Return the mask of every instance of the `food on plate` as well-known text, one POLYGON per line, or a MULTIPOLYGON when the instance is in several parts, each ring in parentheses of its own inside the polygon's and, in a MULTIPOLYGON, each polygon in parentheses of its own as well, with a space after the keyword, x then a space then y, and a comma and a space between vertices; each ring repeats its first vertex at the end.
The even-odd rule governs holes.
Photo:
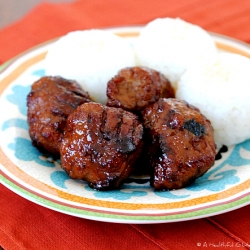
POLYGON ((191 183, 197 178, 201 176, 214 164, 216 153, 216 148, 213 135, 213 129, 210 122, 206 117, 202 115, 198 109, 184 101, 173 98, 162 98, 142 111, 143 117, 143 124, 148 138, 146 143, 149 143, 148 152, 149 159, 152 170, 151 177, 151 186, 157 189, 178 189, 186 186, 191 183))
POLYGON ((33 84, 31 92, 28 97, 28 121, 33 145, 43 152, 60 157, 62 167, 72 179, 85 180, 93 189, 102 190, 119 188, 131 174, 147 174, 149 169, 151 186, 156 189, 163 190, 179 189, 189 185, 213 166, 216 154, 216 144, 218 149, 223 145, 230 146, 250 138, 250 131, 247 127, 250 108, 248 96, 250 60, 240 55, 218 52, 211 36, 200 27, 176 18, 159 18, 145 25, 138 38, 134 39, 132 45, 125 39, 103 30, 91 30, 71 32, 57 41, 50 47, 46 57, 46 74, 56 76, 42 78, 33 84), (54 93, 50 97, 47 93, 54 93))
POLYGON ((177 98, 182 99, 199 108, 204 115, 210 120, 213 126, 216 143, 219 147, 223 145, 230 146, 244 141, 250 138, 250 131, 249 127, 250 111, 249 91, 250 81, 250 59, 246 57, 236 54, 223 52, 225 53, 219 53, 208 60, 204 60, 198 65, 189 68, 181 78, 178 84, 176 95, 177 98))
POLYGON ((46 76, 33 83, 31 90, 27 97, 29 134, 33 145, 43 152, 48 153, 55 157, 59 157, 59 149, 68 115, 74 111, 76 107, 83 103, 91 101, 89 94, 82 90, 80 86, 76 81, 64 79, 60 77, 54 77, 46 76))
POLYGON ((122 69, 108 82, 107 87, 107 94, 108 98, 107 105, 109 106, 122 108, 129 111, 134 112, 140 111, 150 104, 156 102, 159 98, 164 97, 174 97, 174 91, 169 81, 160 73, 154 70, 147 67, 140 67, 129 67, 122 69))
POLYGON ((78 107, 68 118, 67 125, 65 129, 64 137, 62 141, 60 150, 61 156, 61 164, 63 169, 68 173, 71 178, 85 180, 88 182, 89 186, 98 190, 119 188, 126 178, 127 179, 134 167, 134 163, 141 152, 143 142, 142 138, 143 132, 143 128, 136 115, 132 113, 119 108, 108 107, 99 103, 89 102, 78 107))
POLYGON ((132 46, 124 39, 108 31, 93 29, 94 30, 73 31, 62 37, 53 44, 48 50, 45 61, 46 65, 46 75, 59 75, 68 79, 75 79, 82 86, 84 90, 88 92, 91 98, 95 101, 105 104, 107 100, 106 91, 107 82, 122 68, 131 66, 135 66, 135 56, 132 46))
POLYGON ((217 53, 217 49, 213 40, 205 30, 198 26, 187 22, 178 18, 157 18, 143 27, 138 38, 135 43, 135 53, 137 60, 137 65, 141 65, 149 67, 158 71, 165 75, 170 81, 174 88, 176 83, 180 77, 191 64, 196 63, 202 58, 208 57, 212 54, 217 53))

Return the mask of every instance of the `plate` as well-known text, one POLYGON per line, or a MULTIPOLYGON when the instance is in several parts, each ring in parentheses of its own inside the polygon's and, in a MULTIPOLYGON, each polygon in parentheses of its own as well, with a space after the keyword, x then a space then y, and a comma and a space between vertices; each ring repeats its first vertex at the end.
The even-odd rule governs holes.
MULTIPOLYGON (((15 193, 33 202, 53 210, 63 213, 83 218, 107 222, 128 223, 158 223, 182 221, 206 217, 234 210, 250 203, 250 140, 229 148, 223 147, 220 151, 214 166, 204 175, 198 179, 193 185, 183 189, 163 192, 153 190, 149 185, 148 178, 131 178, 124 184, 120 190, 108 191, 96 191, 89 188, 86 182, 70 179, 60 167, 60 163, 44 156, 31 146, 26 119, 27 108, 26 103, 26 97, 29 92, 32 83, 46 74, 44 62, 47 50, 55 40, 51 40, 27 51, 0 67, 0 105, 1 109, 0 126, 0 182, 15 193)), ((244 55, 250 58, 250 49, 249 45, 231 38, 212 33, 211 34, 219 49, 244 55)), ((110 29, 115 33, 133 42, 139 34, 141 27, 122 27, 110 29)))

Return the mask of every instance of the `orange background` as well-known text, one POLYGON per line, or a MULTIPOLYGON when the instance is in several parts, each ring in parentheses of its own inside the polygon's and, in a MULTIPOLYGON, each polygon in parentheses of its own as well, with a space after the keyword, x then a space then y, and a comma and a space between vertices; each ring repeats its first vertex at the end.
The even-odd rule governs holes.
MULTIPOLYGON (((174 223, 153 225, 115 224, 94 221, 77 218, 59 213, 42 207, 22 198, 0 185, 0 244, 5 250, 44 249, 140 249, 199 249, 208 248, 212 249, 220 244, 216 249, 227 249, 223 245, 230 243, 232 249, 250 249, 250 211, 249 206, 224 214, 198 220, 174 223)), ((218 0, 214 1, 192 0, 156 0, 152 1, 146 0, 80 0, 73 3, 56 4, 44 3, 40 5, 16 23, 0 30, 0 63, 4 63, 14 56, 40 43, 62 35, 72 30, 104 27, 145 24, 156 17, 180 17, 189 22, 197 24, 207 30, 229 36, 250 43, 250 0, 218 0)))

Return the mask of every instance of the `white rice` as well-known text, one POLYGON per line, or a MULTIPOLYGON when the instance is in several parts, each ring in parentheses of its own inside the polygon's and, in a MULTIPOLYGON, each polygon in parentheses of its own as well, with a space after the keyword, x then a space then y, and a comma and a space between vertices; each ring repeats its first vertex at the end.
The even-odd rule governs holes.
POLYGON ((219 148, 222 144, 228 146, 242 142, 250 138, 250 130, 248 125, 250 117, 250 103, 248 94, 250 83, 250 59, 237 54, 225 53, 218 53, 215 43, 208 33, 200 27, 186 22, 180 19, 164 18, 159 18, 147 24, 136 41, 133 49, 128 41, 107 31, 99 30, 73 31, 58 40, 50 47, 46 57, 46 75, 58 75, 65 78, 77 80, 89 94, 93 100, 105 104, 107 99, 106 94, 107 82, 122 68, 133 66, 146 66, 154 69, 164 74, 171 82, 176 91, 176 97, 182 99, 199 108, 202 113, 211 121, 215 134, 215 141, 219 148))
POLYGON ((215 140, 218 146, 224 145, 228 146, 242 142, 249 138, 250 138, 250 129, 249 125, 250 119, 250 103, 249 99, 250 77, 250 59, 241 55, 228 53, 220 53, 203 62, 198 65, 190 67, 181 78, 177 87, 176 98, 183 99, 199 108, 202 113, 211 121, 215 134, 215 140))
POLYGON ((200 27, 184 21, 178 18, 158 18, 148 23, 141 31, 140 35, 135 45, 135 51, 138 65, 150 67, 163 73, 170 81, 174 88, 176 83, 189 65, 206 56, 217 53, 217 49, 213 40, 207 32, 200 27))
POLYGON ((92 29, 94 30, 77 31, 71 32, 57 40, 49 49, 45 60, 46 66, 46 74, 49 75, 54 76, 58 75, 67 79, 72 79, 78 81, 84 89, 84 90, 88 92, 93 100, 105 104, 107 99, 106 94, 106 90, 107 82, 122 68, 131 66, 135 66, 135 58, 133 48, 126 40, 107 31, 92 29))

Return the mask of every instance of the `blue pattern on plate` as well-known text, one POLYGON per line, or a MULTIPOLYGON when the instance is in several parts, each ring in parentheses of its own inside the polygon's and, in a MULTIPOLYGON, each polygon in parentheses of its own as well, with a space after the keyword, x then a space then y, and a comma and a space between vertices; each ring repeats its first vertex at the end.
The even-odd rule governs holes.
POLYGON ((26 98, 28 94, 30 91, 30 86, 26 86, 16 85, 12 88, 13 93, 7 96, 7 100, 15 105, 19 108, 20 113, 26 116, 27 115, 27 111, 26 98))
POLYGON ((28 130, 28 124, 26 120, 18 118, 15 118, 7 120, 3 123, 2 127, 2 131, 3 131, 11 127, 15 127, 20 128, 27 130, 28 130))
POLYGON ((55 167, 55 166, 54 162, 50 161, 48 161, 48 158, 43 158, 39 151, 34 147, 32 146, 31 141, 24 138, 18 137, 14 138, 15 142, 13 143, 8 144, 8 147, 15 152, 15 157, 20 160, 27 161, 34 161, 39 164, 46 167, 55 167))
POLYGON ((118 190, 100 191, 96 191, 89 187, 86 184, 85 189, 89 191, 94 192, 94 196, 98 198, 112 198, 116 200, 127 200, 131 198, 132 197, 139 197, 146 196, 148 193, 145 191, 132 190, 133 189, 132 188, 127 189, 126 191, 123 189, 118 190), (132 189, 130 190, 128 189, 132 189))
POLYGON ((34 71, 33 70, 32 75, 41 77, 45 76, 45 69, 39 69, 34 71))
POLYGON ((65 181, 69 180, 70 178, 66 172, 62 171, 56 171, 52 173, 51 173, 50 177, 53 183, 59 187, 66 189, 68 188, 65 185, 65 181))
POLYGON ((154 194, 162 198, 173 199, 182 199, 186 198, 190 196, 189 194, 187 195, 178 195, 171 193, 173 192, 161 191, 154 191, 154 194))

